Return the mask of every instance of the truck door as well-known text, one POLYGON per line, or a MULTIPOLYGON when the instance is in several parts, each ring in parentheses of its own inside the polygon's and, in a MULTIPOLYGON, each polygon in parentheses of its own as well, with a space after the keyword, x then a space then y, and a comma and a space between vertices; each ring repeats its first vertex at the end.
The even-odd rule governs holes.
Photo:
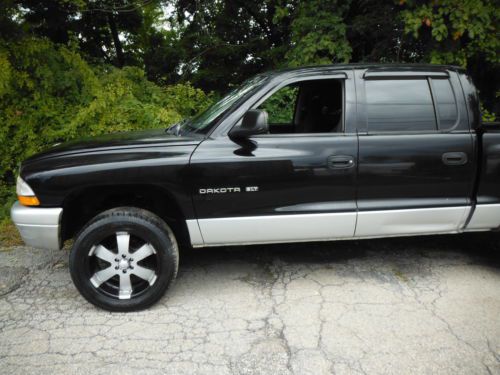
MULTIPOLYGON (((190 172, 193 187, 192 196, 198 220, 187 220, 193 245, 210 245, 322 240, 349 237, 354 235, 356 216, 355 188, 356 184, 357 139, 352 118, 355 111, 353 73, 349 71, 341 74, 301 77, 275 82, 273 87, 256 94, 248 108, 261 108, 269 113, 270 133, 251 137, 248 141, 237 143, 229 138, 227 132, 204 140, 191 157, 190 172)), ((238 125, 237 119, 229 127, 238 125)))
POLYGON ((475 164, 472 137, 468 126, 464 100, 457 74, 452 71, 438 71, 430 72, 414 71, 360 70, 355 73, 358 96, 359 165, 358 180, 358 219, 356 231, 357 237, 421 234, 459 231, 463 226, 470 210, 475 164))

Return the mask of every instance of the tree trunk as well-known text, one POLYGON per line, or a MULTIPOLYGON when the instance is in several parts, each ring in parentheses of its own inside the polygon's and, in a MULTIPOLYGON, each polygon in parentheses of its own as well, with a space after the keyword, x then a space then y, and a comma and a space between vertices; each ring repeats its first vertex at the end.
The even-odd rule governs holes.
POLYGON ((124 60, 123 49, 122 44, 119 38, 118 32, 115 20, 114 21, 114 16, 112 13, 108 13, 108 21, 112 36, 115 48, 116 54, 116 65, 121 68, 124 64, 124 60))

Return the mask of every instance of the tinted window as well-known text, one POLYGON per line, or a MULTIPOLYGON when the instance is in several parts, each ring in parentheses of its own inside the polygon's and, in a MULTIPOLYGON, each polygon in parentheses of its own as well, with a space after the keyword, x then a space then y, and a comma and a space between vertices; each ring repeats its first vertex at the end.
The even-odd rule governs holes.
POLYGON ((366 80, 367 119, 369 131, 414 131, 437 130, 432 99, 428 82, 423 79, 413 80, 366 80))
POLYGON ((206 134, 215 124, 218 119, 231 108, 231 106, 246 95, 263 85, 265 81, 267 81, 268 77, 264 75, 258 75, 244 82, 239 88, 232 91, 224 97, 222 99, 191 119, 183 122, 181 125, 181 129, 187 132, 192 132, 206 134))
POLYGON ((433 79, 432 84, 435 97, 436 108, 439 121, 439 125, 440 129, 444 130, 448 129, 453 128, 457 120, 457 108, 453 91, 451 86, 449 80, 445 79, 433 79))
POLYGON ((292 124, 293 122, 295 106, 297 99, 298 91, 298 87, 294 86, 286 86, 276 92, 263 103, 259 108, 267 111, 269 116, 268 120, 270 124, 292 124))
POLYGON ((275 134, 338 133, 343 132, 343 82, 338 79, 313 79, 286 86, 275 92, 257 107, 268 112, 269 134, 275 134))

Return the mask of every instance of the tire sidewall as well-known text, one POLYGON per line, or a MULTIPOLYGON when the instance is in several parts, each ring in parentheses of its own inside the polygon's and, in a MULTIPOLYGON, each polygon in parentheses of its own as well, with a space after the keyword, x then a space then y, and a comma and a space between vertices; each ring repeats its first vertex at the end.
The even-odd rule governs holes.
POLYGON ((71 250, 69 264, 72 280, 79 291, 85 299, 97 306, 112 311, 132 311, 147 308, 161 298, 177 274, 177 244, 171 230, 163 221, 146 211, 146 215, 140 211, 123 209, 99 215, 87 226, 82 231, 77 237, 71 250), (138 236, 153 246, 156 252, 157 260, 157 278, 153 285, 139 295, 130 299, 120 299, 107 296, 94 287, 90 280, 90 276, 88 271, 89 253, 92 247, 100 243, 103 239, 120 231, 128 232, 138 236))

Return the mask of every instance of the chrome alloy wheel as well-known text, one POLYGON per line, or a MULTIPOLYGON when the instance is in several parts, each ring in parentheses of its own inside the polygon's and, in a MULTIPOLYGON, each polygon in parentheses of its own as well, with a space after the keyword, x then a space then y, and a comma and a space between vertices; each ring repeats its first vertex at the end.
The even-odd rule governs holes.
POLYGON ((157 279, 158 265, 157 252, 151 244, 128 232, 121 231, 116 233, 115 236, 110 236, 104 239, 98 244, 93 246, 89 251, 88 268, 91 283, 100 293, 120 299, 129 299, 143 293, 154 284, 157 279))

